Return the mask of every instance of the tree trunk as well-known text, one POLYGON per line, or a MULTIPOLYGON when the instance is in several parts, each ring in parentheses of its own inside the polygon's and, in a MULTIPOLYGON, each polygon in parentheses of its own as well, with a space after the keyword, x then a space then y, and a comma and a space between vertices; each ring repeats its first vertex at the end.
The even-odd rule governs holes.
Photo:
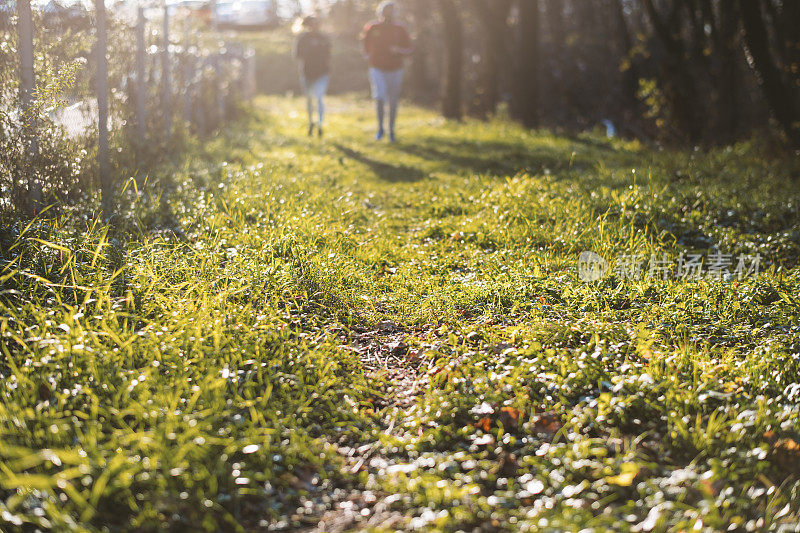
POLYGON ((409 68, 409 84, 413 101, 420 103, 427 104, 431 103, 430 85, 428 77, 428 69, 427 56, 430 52, 428 34, 426 22, 429 18, 429 6, 426 0, 414 0, 411 5, 411 9, 417 33, 414 51, 409 68))
POLYGON ((754 67, 758 75, 758 81, 767 102, 775 118, 793 145, 800 147, 800 112, 798 112, 797 95, 790 85, 785 83, 770 51, 768 34, 765 25, 760 2, 756 0, 740 0, 739 4, 742 24, 744 28, 746 45, 754 67))
POLYGON ((548 111, 539 118, 560 125, 566 125, 568 121, 573 119, 578 110, 568 103, 567 92, 571 83, 567 83, 568 79, 573 80, 572 75, 577 68, 575 55, 567 59, 567 43, 571 40, 565 18, 565 11, 574 7, 563 0, 544 0, 543 4, 544 10, 543 20, 544 26, 540 33, 539 46, 539 52, 541 56, 541 63, 540 68, 547 73, 547 82, 539 95, 540 105, 548 111))
POLYGON ((515 101, 513 108, 514 117, 527 127, 532 128, 539 124, 539 62, 540 58, 539 49, 539 0, 519 0, 518 6, 519 12, 519 19, 517 49, 515 55, 517 64, 514 95, 515 101))
POLYGON ((564 56, 564 46, 566 37, 564 19, 564 14, 565 2, 562 0, 547 0, 545 4, 546 23, 550 40, 551 51, 556 61, 562 61, 564 56))
POLYGON ((501 71, 500 66, 506 51, 506 37, 508 29, 507 21, 511 5, 511 0, 473 0, 473 6, 480 19, 483 28, 484 38, 484 47, 481 62, 482 66, 478 88, 476 92, 473 110, 478 117, 485 118, 495 113, 499 99, 499 92, 501 77, 501 71))
POLYGON ((737 136, 739 118, 737 102, 738 73, 737 62, 739 51, 739 36, 738 13, 734 5, 718 5, 718 32, 715 40, 716 54, 719 59, 719 77, 717 111, 717 135, 722 142, 732 142, 737 136))
POLYGON ((614 14, 619 50, 619 55, 623 59, 625 67, 622 73, 622 90, 623 106, 626 108, 637 108, 638 104, 638 100, 637 96, 639 79, 638 70, 631 55, 634 46, 633 39, 627 23, 622 0, 614 0, 614 14))
POLYGON ((443 19, 446 59, 445 77, 442 96, 442 114, 449 119, 459 120, 463 117, 462 100, 463 65, 464 48, 463 37, 463 28, 459 12, 453 0, 439 0, 440 11, 443 19))
POLYGON ((643 6, 652 26, 666 53, 666 57, 660 66, 660 85, 669 106, 670 113, 677 127, 686 135, 689 142, 695 144, 701 141, 706 120, 706 110, 703 106, 698 89, 698 84, 691 70, 691 63, 686 45, 681 38, 680 29, 687 22, 681 18, 683 2, 676 2, 671 5, 669 13, 662 15, 651 0, 642 0, 643 6))

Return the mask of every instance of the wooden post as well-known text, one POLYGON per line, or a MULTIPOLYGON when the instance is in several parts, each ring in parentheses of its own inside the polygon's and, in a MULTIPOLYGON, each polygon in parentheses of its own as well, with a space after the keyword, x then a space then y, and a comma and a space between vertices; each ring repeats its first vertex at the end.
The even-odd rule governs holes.
POLYGON ((34 114, 33 103, 33 96, 35 89, 34 56, 33 43, 33 27, 30 0, 19 0, 17 4, 20 69, 20 86, 21 116, 26 137, 25 141, 27 184, 26 207, 30 215, 35 215, 41 207, 41 185, 36 178, 33 164, 38 152, 38 146, 36 140, 36 126, 37 118, 34 114))
POLYGON ((196 118, 195 116, 196 126, 196 131, 201 135, 206 132, 207 122, 207 112, 206 105, 207 101, 206 80, 205 76, 206 64, 206 60, 201 51, 200 43, 196 40, 196 56, 194 59, 198 68, 198 72, 194 79, 195 85, 195 91, 197 102, 195 106, 196 118))
POLYGON ((97 81, 98 129, 98 162, 103 216, 107 219, 112 216, 113 196, 113 184, 111 179, 108 131, 108 80, 107 47, 106 14, 104 0, 95 0, 96 4, 97 36, 97 81))
POLYGON ((145 38, 145 27, 146 23, 144 15, 144 8, 140 5, 138 9, 136 39, 136 110, 138 142, 139 142, 138 151, 141 159, 146 143, 146 93, 145 38))
POLYGON ((245 80, 246 94, 245 99, 248 104, 251 104, 256 92, 256 73, 255 50, 252 48, 248 48, 245 53, 244 63, 244 67, 246 74, 246 82, 245 80))
POLYGON ((213 37, 218 41, 215 44, 216 50, 212 52, 212 56, 214 75, 213 84, 217 110, 217 127, 221 126, 224 120, 225 110, 224 98, 221 85, 221 55, 219 49, 219 45, 217 9, 217 4, 216 0, 210 0, 211 16, 211 28, 213 37))
POLYGON ((171 94, 172 90, 171 83, 171 70, 169 46, 170 45, 169 36, 169 16, 167 3, 163 3, 163 40, 162 61, 163 105, 165 136, 167 142, 171 136, 172 123, 171 102, 171 94))
POLYGON ((184 66, 184 96, 183 119, 187 126, 191 123, 192 111, 192 91, 194 76, 194 65, 195 63, 190 40, 190 25, 188 17, 184 24, 183 48, 184 66))
POLYGON ((215 76, 218 89, 217 96, 217 103, 219 119, 219 123, 218 128, 223 126, 226 116, 226 95, 224 91, 223 66, 223 61, 228 51, 225 43, 220 42, 216 57, 217 57, 215 76))

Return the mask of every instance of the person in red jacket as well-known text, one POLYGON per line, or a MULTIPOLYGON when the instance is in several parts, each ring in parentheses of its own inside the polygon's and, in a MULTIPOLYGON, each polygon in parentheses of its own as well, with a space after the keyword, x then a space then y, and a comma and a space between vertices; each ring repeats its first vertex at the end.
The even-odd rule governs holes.
POLYGON ((377 9, 378 20, 366 25, 362 34, 362 42, 365 55, 369 62, 369 71, 373 98, 376 102, 378 125, 377 141, 383 139, 385 135, 384 123, 385 107, 388 102, 389 109, 389 140, 395 142, 395 126, 400 95, 402 87, 404 58, 413 53, 413 46, 407 28, 396 21, 397 11, 395 3, 390 1, 383 1, 377 9))

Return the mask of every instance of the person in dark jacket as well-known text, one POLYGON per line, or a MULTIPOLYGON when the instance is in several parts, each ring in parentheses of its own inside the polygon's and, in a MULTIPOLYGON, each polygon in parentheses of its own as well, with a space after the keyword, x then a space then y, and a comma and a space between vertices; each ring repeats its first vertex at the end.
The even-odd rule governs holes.
POLYGON ((302 32, 298 35, 295 45, 294 55, 299 64, 301 84, 306 96, 309 122, 308 136, 312 136, 316 127, 318 135, 322 138, 325 109, 324 100, 330 78, 331 41, 328 36, 320 31, 318 18, 312 16, 306 16, 302 22, 302 32), (318 122, 315 123, 315 105, 318 122))
POLYGON ((365 55, 369 62, 369 71, 373 97, 376 103, 378 126, 377 140, 381 140, 385 134, 384 126, 385 104, 389 104, 389 140, 395 142, 395 125, 403 78, 404 57, 413 54, 413 45, 407 29, 396 20, 397 9, 393 1, 383 1, 377 9, 378 21, 367 24, 362 34, 362 43, 365 55))

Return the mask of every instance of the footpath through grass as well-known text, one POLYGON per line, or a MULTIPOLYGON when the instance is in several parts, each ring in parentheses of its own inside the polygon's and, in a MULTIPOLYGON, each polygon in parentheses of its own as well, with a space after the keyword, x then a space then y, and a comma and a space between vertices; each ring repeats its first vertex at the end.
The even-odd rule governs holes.
POLYGON ((164 193, 133 199, 111 229, 75 214, 2 229, 0 247, 0 529, 213 531, 282 529, 577 530, 583 528, 648 531, 796 529, 800 519, 800 273, 800 158, 745 144, 713 153, 653 151, 632 143, 588 135, 571 138, 529 133, 507 122, 447 124, 428 111, 404 110, 399 144, 374 143, 369 102, 334 99, 326 140, 307 139, 300 101, 263 98, 247 123, 153 177, 164 193), (716 262, 721 275, 678 278, 679 253, 705 253, 707 270, 716 262), (611 264, 603 280, 587 283, 578 279, 578 256, 592 250, 611 264), (762 257, 759 275, 734 275, 741 254, 762 257), (643 262, 639 279, 626 279, 623 265, 636 253, 643 262))

